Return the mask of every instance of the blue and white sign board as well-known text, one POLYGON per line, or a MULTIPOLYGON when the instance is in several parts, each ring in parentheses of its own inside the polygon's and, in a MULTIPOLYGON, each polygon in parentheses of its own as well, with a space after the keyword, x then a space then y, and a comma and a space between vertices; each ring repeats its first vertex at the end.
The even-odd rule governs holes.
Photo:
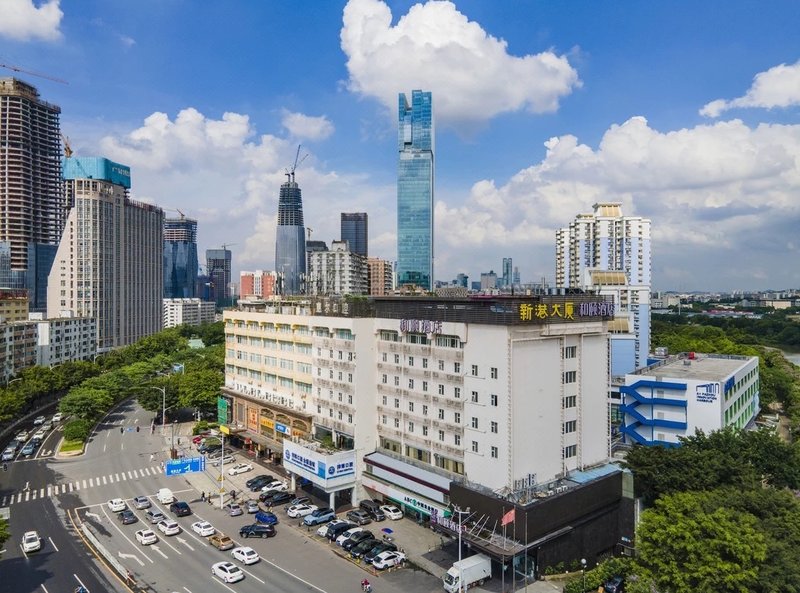
POLYGON ((166 462, 165 471, 166 476, 176 475, 188 473, 195 473, 205 471, 205 457, 195 457, 168 461, 166 462))
POLYGON ((284 446, 283 463, 288 470, 308 479, 323 488, 336 486, 354 481, 355 475, 355 451, 349 451, 339 452, 327 455, 305 447, 298 443, 286 439, 282 442, 284 446))

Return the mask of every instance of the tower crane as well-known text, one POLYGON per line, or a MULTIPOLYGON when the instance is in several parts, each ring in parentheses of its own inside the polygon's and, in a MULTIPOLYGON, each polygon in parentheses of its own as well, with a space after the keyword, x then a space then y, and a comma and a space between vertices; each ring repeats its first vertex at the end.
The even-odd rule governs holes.
POLYGON ((69 138, 63 134, 64 133, 59 132, 64 145, 64 149, 63 149, 65 157, 69 158, 72 156, 73 152, 72 148, 70 144, 69 138))
POLYGON ((8 64, 0 63, 0 68, 4 68, 16 72, 27 74, 38 77, 50 80, 56 82, 64 84, 69 84, 68 82, 62 79, 57 78, 38 72, 25 69, 12 65, 8 64))
POLYGON ((285 174, 287 177, 287 182, 294 182, 295 178, 295 171, 298 166, 309 156, 309 153, 304 154, 301 159, 300 156, 301 144, 299 144, 296 152, 296 156, 293 164, 290 170, 285 168, 285 174))

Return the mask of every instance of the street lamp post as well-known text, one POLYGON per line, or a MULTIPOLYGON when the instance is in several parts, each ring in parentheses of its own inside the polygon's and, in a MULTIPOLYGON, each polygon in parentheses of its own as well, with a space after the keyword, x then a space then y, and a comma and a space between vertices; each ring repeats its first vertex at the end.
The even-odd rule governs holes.
POLYGON ((151 384, 150 388, 152 389, 159 390, 162 394, 162 436, 165 431, 165 421, 166 399, 166 388, 164 387, 152 386, 151 384))
POLYGON ((224 489, 224 455, 225 457, 224 448, 224 434, 220 433, 221 448, 220 467, 220 509, 224 508, 223 507, 224 489))
POLYGON ((585 593, 586 589, 586 577, 585 573, 586 569, 587 561, 584 557, 580 560, 581 564, 582 579, 583 585, 583 589, 582 589, 585 593))
POLYGON ((462 558, 462 533, 463 529, 462 516, 464 514, 470 515, 470 509, 468 506, 465 510, 461 510, 457 505, 453 505, 453 514, 458 514, 458 546, 459 580, 458 589, 459 593, 463 592, 463 568, 461 564, 462 558))

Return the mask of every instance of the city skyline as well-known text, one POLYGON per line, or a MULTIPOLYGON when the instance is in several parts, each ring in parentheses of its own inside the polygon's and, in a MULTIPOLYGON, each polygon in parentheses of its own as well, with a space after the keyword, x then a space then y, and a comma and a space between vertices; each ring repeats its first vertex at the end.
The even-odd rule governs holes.
POLYGON ((786 288, 800 285, 797 243, 800 135, 797 116, 800 99, 800 42, 792 25, 796 4, 786 1, 757 7, 745 2, 727 3, 723 10, 684 1, 665 6, 624 2, 606 6, 588 2, 540 4, 356 0, 319 5, 311 18, 302 7, 232 1, 223 7, 196 3, 192 8, 147 1, 128 6, 91 1, 67 3, 14 0, 0 26, 0 62, 68 81, 69 85, 0 68, 0 76, 15 76, 38 89, 43 100, 61 106, 61 127, 78 156, 100 154, 131 166, 137 182, 131 197, 170 209, 177 207, 198 220, 198 249, 212 248, 240 236, 233 255, 235 270, 273 267, 278 190, 301 142, 309 155, 296 174, 304 190, 306 225, 328 243, 339 235, 338 220, 328 213, 360 211, 370 214, 370 255, 396 260, 396 100, 398 92, 427 89, 436 97, 437 139, 435 280, 451 280, 460 272, 476 278, 511 256, 525 282, 555 279, 552 248, 556 231, 598 201, 621 201, 626 214, 653 220, 653 289, 678 291, 786 288), (285 24, 303 21, 301 30, 285 24))

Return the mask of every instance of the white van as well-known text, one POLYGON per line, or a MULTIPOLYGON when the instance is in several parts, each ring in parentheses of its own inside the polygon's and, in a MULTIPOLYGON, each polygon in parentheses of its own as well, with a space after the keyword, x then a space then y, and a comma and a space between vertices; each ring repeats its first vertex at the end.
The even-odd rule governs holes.
POLYGON ((162 504, 170 504, 176 500, 171 490, 167 488, 161 488, 158 492, 157 497, 158 501, 162 504))

